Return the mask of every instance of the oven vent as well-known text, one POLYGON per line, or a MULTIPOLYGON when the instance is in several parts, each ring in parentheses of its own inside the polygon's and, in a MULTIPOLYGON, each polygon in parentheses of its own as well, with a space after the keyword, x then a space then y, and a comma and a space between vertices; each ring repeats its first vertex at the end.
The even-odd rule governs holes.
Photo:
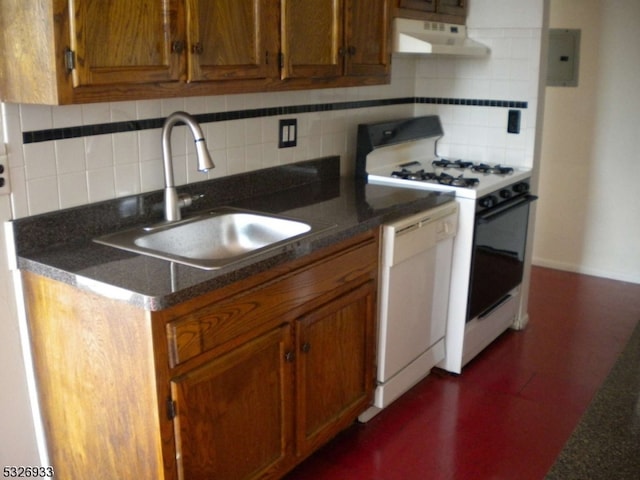
POLYGON ((393 26, 393 52, 401 54, 446 55, 477 57, 482 57, 489 54, 489 48, 485 45, 468 37, 466 27, 462 25, 458 25, 401 18, 395 18, 393 26))

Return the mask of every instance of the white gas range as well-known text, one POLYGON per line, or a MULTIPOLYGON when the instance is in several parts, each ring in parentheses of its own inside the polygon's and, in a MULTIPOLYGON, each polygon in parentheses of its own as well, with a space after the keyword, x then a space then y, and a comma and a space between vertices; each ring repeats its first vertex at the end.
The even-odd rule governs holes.
POLYGON ((456 197, 475 200, 531 176, 531 170, 507 166, 439 157, 436 152, 439 137, 404 142, 373 150, 366 156, 366 167, 369 183, 392 185, 408 188, 445 191, 455 191, 456 197))
POLYGON ((459 208, 458 229, 454 242, 444 359, 438 366, 453 373, 461 373, 462 367, 479 353, 517 320, 520 304, 519 292, 524 264, 529 204, 537 198, 529 194, 530 169, 446 159, 437 156, 437 142, 444 134, 438 116, 424 116, 359 126, 355 176, 367 178, 369 183, 390 185, 405 188, 445 191, 454 191, 459 208))

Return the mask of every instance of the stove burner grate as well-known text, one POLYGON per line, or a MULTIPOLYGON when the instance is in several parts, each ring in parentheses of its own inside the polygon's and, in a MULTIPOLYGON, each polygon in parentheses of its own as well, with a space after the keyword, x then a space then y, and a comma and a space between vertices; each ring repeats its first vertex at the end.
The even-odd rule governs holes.
POLYGON ((405 180, 422 181, 432 181, 443 185, 447 185, 455 187, 460 187, 469 188, 477 186, 480 181, 476 178, 470 178, 460 175, 456 177, 445 173, 438 174, 434 172, 428 172, 423 169, 416 171, 412 171, 405 168, 390 173, 392 177, 405 180))
POLYGON ((441 173, 438 177, 438 181, 440 184, 449 185, 457 187, 463 187, 468 188, 477 186, 479 184, 479 180, 476 178, 463 177, 462 175, 455 177, 451 175, 445 173, 441 173))
POLYGON ((465 169, 469 168, 473 166, 473 162, 460 160, 460 159, 454 161, 446 159, 440 159, 432 161, 432 166, 436 167, 445 168, 452 168, 465 169))
POLYGON ((499 165, 494 165, 492 166, 487 164, 481 163, 482 164, 473 165, 471 168, 472 171, 480 173, 493 174, 504 175, 511 174, 515 171, 512 167, 506 167, 499 165))
POLYGON ((395 178, 399 178, 408 180, 425 181, 437 179, 438 175, 432 172, 427 172, 423 169, 416 171, 412 171, 405 168, 400 169, 402 170, 392 172, 391 176, 395 178))

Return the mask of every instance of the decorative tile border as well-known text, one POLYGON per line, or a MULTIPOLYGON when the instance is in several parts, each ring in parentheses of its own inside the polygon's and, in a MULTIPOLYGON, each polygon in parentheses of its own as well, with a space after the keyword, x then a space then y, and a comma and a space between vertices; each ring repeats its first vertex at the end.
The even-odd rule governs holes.
MULTIPOLYGON (((404 97, 398 98, 315 104, 286 106, 201 114, 194 115, 198 122, 203 123, 219 122, 243 119, 331 111, 406 104, 432 104, 516 108, 525 109, 529 107, 527 102, 501 100, 449 98, 422 97, 404 97)), ((27 144, 107 134, 162 128, 165 118, 152 118, 154 119, 137 120, 41 130, 23 132, 23 144, 27 144)))
POLYGON ((441 98, 427 97, 415 97, 415 103, 422 104, 437 104, 452 105, 475 106, 488 107, 511 108, 525 109, 528 108, 528 102, 502 100, 480 99, 441 98))

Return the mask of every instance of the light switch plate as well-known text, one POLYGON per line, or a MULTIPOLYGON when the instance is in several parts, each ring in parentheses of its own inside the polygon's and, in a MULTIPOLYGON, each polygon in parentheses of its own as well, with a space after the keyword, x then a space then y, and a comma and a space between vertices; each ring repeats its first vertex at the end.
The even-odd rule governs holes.
POLYGON ((508 121, 507 132, 513 134, 520 134, 520 124, 521 114, 520 110, 508 110, 508 121))
POLYGON ((295 147, 297 144, 297 119, 281 119, 279 122, 279 135, 278 148, 284 148, 295 147))
POLYGON ((0 195, 7 195, 11 193, 10 188, 9 179, 8 164, 8 160, 6 156, 0 154, 0 195))

